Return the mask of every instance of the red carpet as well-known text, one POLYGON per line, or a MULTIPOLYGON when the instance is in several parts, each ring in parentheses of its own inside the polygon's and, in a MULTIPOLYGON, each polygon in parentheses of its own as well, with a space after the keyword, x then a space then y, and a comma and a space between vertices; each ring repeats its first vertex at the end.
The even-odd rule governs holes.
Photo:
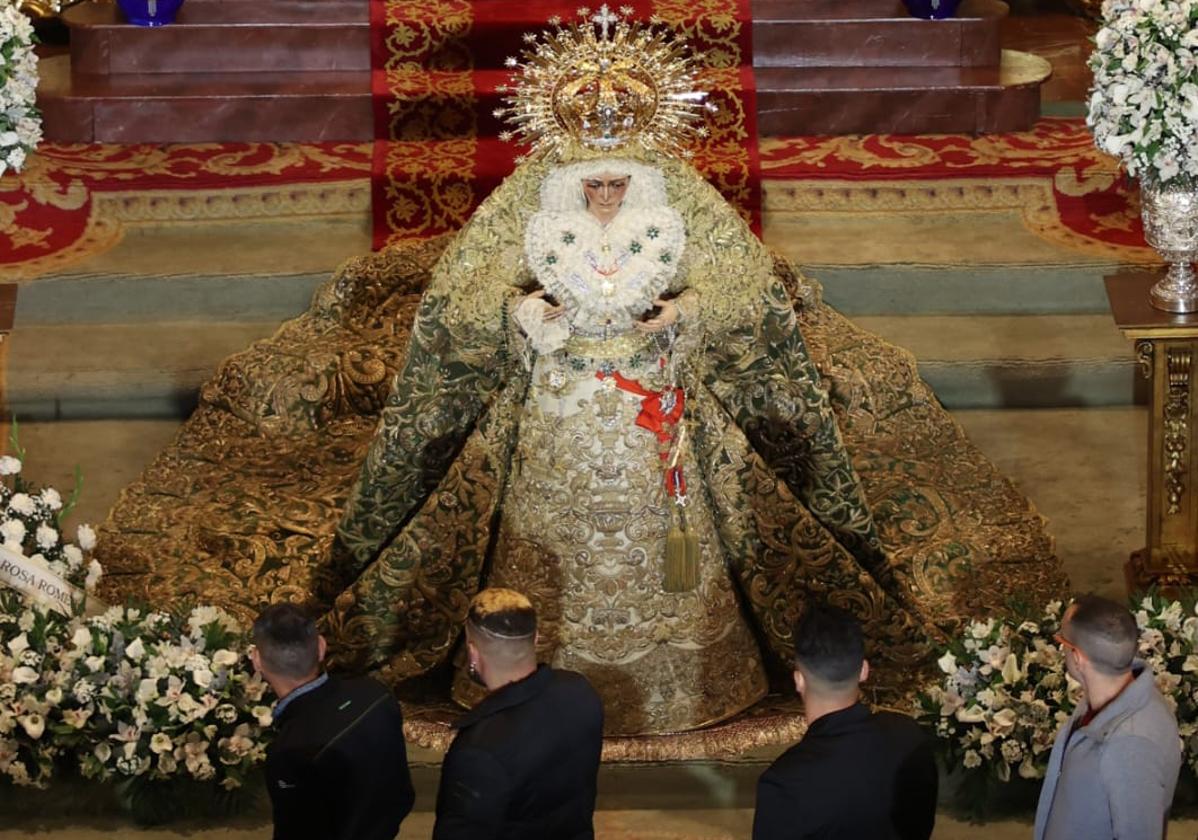
MULTIPOLYGON (((521 149, 495 139, 503 127, 491 114, 501 102, 495 88, 510 79, 503 59, 521 54, 523 33, 544 31, 551 16, 575 20, 579 4, 552 0, 513 3, 506 0, 371 0, 373 80, 376 134, 372 183, 374 247, 402 239, 432 236, 459 227, 478 204, 512 169, 521 149)), ((634 0, 630 5, 639 19, 655 16, 683 32, 704 66, 702 85, 711 91, 719 109, 709 125, 711 134, 697 151, 695 164, 756 226, 761 219, 749 0, 634 0)))
POLYGON ((1092 243, 1110 246, 1111 253, 1121 249, 1146 250, 1140 217, 1138 191, 1120 172, 1116 161, 1097 150, 1082 118, 1043 118, 1032 131, 982 136, 961 135, 813 137, 762 140, 761 149, 763 178, 771 181, 842 182, 889 184, 904 181, 937 181, 951 189, 953 182, 989 180, 996 191, 1016 179, 1042 179, 1051 184, 1051 196, 1043 211, 1056 217, 1042 222, 1061 225, 1081 244, 1092 243))
POLYGON ((192 218, 239 218, 276 210, 282 216, 295 211, 289 206, 302 198, 319 205, 319 185, 363 179, 369 171, 370 149, 369 144, 273 144, 251 143, 156 146, 148 145, 67 145, 43 143, 20 175, 8 174, 0 179, 0 281, 46 274, 112 247, 122 237, 126 221, 175 221, 192 218))

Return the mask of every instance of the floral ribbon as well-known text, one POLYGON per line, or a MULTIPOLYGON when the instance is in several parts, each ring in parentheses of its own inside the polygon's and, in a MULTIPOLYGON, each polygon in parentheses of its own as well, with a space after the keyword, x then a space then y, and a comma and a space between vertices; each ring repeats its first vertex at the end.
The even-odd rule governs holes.
POLYGON ((66 615, 74 614, 76 604, 85 603, 89 614, 104 610, 105 606, 92 596, 32 560, 6 548, 0 547, 0 583, 18 591, 35 601, 66 615))

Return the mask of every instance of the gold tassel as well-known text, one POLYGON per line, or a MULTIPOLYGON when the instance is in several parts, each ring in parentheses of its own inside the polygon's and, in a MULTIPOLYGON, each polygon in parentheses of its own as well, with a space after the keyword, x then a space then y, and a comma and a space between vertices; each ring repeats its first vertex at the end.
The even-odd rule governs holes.
POLYGON ((667 535, 665 558, 665 570, 663 588, 665 592, 687 592, 697 588, 699 581, 699 568, 700 548, 697 534, 689 528, 684 509, 678 507, 678 522, 672 524, 667 535))

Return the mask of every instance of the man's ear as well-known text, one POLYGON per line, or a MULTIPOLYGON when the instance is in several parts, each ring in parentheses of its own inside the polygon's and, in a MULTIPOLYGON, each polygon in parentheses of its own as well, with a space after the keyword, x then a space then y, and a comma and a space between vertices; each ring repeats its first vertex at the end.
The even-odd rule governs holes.
POLYGON ((794 685, 797 693, 801 696, 805 693, 805 680, 801 672, 796 668, 793 672, 794 685))
POLYGON ((323 662, 326 656, 327 650, 327 643, 323 635, 318 635, 318 662, 323 662))
POLYGON ((865 659, 862 664, 859 676, 859 683, 864 683, 869 679, 870 669, 869 661, 865 659))

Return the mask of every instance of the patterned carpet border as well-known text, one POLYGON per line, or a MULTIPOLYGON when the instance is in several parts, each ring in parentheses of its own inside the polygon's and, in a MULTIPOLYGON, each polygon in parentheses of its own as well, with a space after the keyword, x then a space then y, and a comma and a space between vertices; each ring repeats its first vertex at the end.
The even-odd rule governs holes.
POLYGON ((1004 207, 1021 211, 1028 228, 1045 238, 1067 247, 1131 262, 1156 262, 1160 260, 1144 241, 1138 189, 1122 175, 1116 160, 1098 151, 1083 118, 1043 118, 1029 131, 990 135, 871 135, 763 139, 761 147, 763 177, 768 183, 766 212, 814 212, 834 210, 877 213, 946 209, 988 209, 1004 207))
POLYGON ((290 217, 364 211, 367 206, 371 145, 359 143, 282 144, 250 143, 175 145, 45 144, 31 157, 23 173, 0 176, 0 279, 25 279, 58 270, 105 251, 122 241, 127 224, 135 222, 173 222, 197 219, 230 219, 290 217))

